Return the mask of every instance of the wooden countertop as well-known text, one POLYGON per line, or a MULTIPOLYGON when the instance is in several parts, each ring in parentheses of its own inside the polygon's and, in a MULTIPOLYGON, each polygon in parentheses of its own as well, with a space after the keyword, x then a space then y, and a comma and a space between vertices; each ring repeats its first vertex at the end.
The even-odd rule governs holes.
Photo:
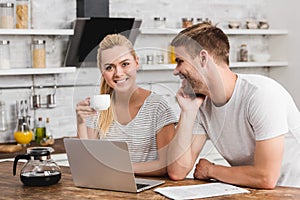
MULTIPOLYGON (((151 189, 136 194, 132 193, 119 192, 95 189, 81 188, 74 186, 69 167, 61 167, 62 173, 62 179, 55 185, 43 187, 36 187, 24 186, 20 180, 19 173, 22 167, 23 163, 19 163, 16 176, 12 176, 12 162, 8 161, 4 162, 0 162, 0 190, 1 192, 0 199, 10 200, 21 199, 25 200, 40 199, 56 199, 54 200, 65 199, 79 200, 86 199, 137 199, 167 199, 167 198, 155 192, 151 189)), ((253 200, 258 199, 277 200, 300 199, 300 188, 282 187, 278 187, 273 190, 262 190, 246 188, 250 191, 250 193, 230 195, 226 196, 214 197, 213 199, 219 200, 223 199, 238 200, 250 199, 253 200)), ((167 178, 159 178, 166 181, 166 183, 157 187, 175 186, 186 185, 203 184, 208 182, 190 179, 179 181, 172 181, 167 178)), ((213 198, 205 198, 209 200, 213 198)))
MULTIPOLYGON (((28 146, 27 147, 23 147, 21 151, 10 153, 0 153, 0 159, 9 158, 14 158, 16 155, 21 154, 25 154, 27 148, 31 147, 42 146, 34 142, 30 142, 32 143, 28 146)), ((57 138, 59 139, 55 139, 55 143, 54 144, 49 146, 50 148, 51 146, 54 150, 53 154, 54 153, 65 153, 65 150, 63 142, 63 138, 57 138)), ((10 143, 13 144, 17 144, 15 143, 10 143)))
MULTIPOLYGON (((24 186, 20 180, 20 171, 23 165, 23 163, 18 162, 17 173, 16 177, 12 175, 13 163, 9 161, 0 162, 0 199, 10 200, 21 199, 27 200, 38 199, 53 199, 57 200, 64 199, 80 200, 85 199, 139 199, 167 199, 167 198, 153 191, 153 188, 136 194, 132 193, 118 192, 112 191, 83 188, 76 187, 73 183, 71 173, 69 167, 61 167, 62 173, 62 177, 58 184, 45 187, 36 187, 24 186)), ((273 190, 265 190, 246 188, 250 193, 239 194, 209 198, 205 198, 207 199, 222 200, 220 199, 240 200, 249 199, 253 200, 257 199, 278 200, 300 199, 300 188, 284 187, 277 187, 273 190)), ((158 179, 162 179, 166 181, 166 183, 157 187, 204 184, 208 182, 198 180, 188 179, 181 181, 172 181, 167 178, 156 178, 158 179)), ((60 153, 64 152, 63 139, 58 139, 52 147, 54 148, 56 153, 60 153)), ((9 158, 14 157, 14 154, 18 154, 23 152, 16 152, 18 153, 9 154, 9 158)))

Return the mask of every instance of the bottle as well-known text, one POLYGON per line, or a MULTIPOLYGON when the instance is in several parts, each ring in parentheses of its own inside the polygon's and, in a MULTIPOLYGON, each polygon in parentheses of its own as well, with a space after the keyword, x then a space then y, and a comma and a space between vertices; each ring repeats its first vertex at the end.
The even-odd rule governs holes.
POLYGON ((33 40, 32 45, 32 68, 45 68, 46 66, 46 52, 45 45, 46 41, 44 40, 33 40))
POLYGON ((247 45, 246 44, 242 44, 240 50, 240 61, 243 62, 247 62, 248 60, 248 54, 247 45))
POLYGON ((48 116, 46 119, 46 126, 45 124, 46 132, 46 136, 47 140, 46 141, 48 145, 50 145, 54 144, 54 139, 52 134, 52 130, 51 126, 50 119, 48 116))
POLYGON ((42 142, 45 137, 46 139, 46 131, 45 124, 42 117, 39 117, 36 125, 35 134, 35 140, 37 144, 40 144, 41 140, 42 142))
POLYGON ((17 0, 16 3, 16 28, 19 29, 27 29, 29 26, 29 4, 28 0, 17 0))
POLYGON ((175 64, 176 62, 175 58, 176 60, 176 58, 174 50, 174 46, 170 45, 169 46, 169 52, 168 50, 169 54, 169 63, 171 64, 175 64))
POLYGON ((9 69, 10 67, 10 46, 9 44, 11 43, 7 40, 0 40, 0 69, 9 69))
POLYGON ((0 3, 0 28, 3 28, 10 29, 14 28, 14 4, 12 3, 0 3))
POLYGON ((0 131, 7 131, 8 129, 7 118, 6 113, 5 102, 1 101, 0 102, 0 131))

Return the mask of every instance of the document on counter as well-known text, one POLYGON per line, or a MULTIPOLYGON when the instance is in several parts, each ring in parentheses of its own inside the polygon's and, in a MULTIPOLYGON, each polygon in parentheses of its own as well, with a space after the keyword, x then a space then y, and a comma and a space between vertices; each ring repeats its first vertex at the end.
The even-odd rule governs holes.
POLYGON ((56 164, 60 166, 64 166, 69 167, 69 164, 68 159, 66 153, 61 153, 63 154, 52 154, 51 157, 56 164))
POLYGON ((219 183, 211 183, 195 185, 181 186, 173 186, 156 188, 154 191, 172 199, 188 199, 203 198, 219 196, 235 194, 244 193, 250 193, 248 190, 235 186, 229 184, 221 183, 217 182, 219 183))

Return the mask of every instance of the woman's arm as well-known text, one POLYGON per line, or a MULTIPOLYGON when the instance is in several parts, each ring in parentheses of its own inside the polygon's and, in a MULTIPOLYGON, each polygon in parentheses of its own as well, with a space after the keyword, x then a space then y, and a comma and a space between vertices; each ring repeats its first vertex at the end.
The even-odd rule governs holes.
POLYGON ((86 124, 86 118, 88 117, 96 114, 96 111, 90 107, 90 97, 88 97, 83 101, 79 102, 76 107, 77 126, 77 137, 85 139, 88 138, 90 139, 98 137, 98 135, 95 130, 92 129, 87 127, 86 124))
POLYGON ((170 124, 163 127, 163 128, 159 130, 156 136, 157 145, 158 153, 158 160, 145 162, 135 163, 133 165, 134 170, 135 174, 139 175, 148 176, 162 176, 167 174, 167 157, 168 145, 172 140, 174 136, 175 129, 175 125, 174 124, 170 124))

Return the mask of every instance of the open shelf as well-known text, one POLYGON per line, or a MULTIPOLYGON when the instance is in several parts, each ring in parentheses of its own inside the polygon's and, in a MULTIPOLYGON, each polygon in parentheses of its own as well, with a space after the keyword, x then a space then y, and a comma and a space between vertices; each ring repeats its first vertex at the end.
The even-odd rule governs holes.
POLYGON ((0 29, 0 35, 72 35, 74 34, 74 30, 72 29, 0 29))
MULTIPOLYGON (((238 68, 255 67, 281 67, 288 66, 288 62, 284 61, 269 61, 267 62, 231 62, 230 68, 238 68)), ((141 70, 147 71, 150 70, 171 70, 175 69, 176 65, 177 64, 155 64, 151 65, 147 64, 145 64, 141 66, 141 70)))
MULTIPOLYGON (((228 35, 284 35, 288 34, 288 31, 283 29, 223 29, 224 33, 228 35)), ((141 34, 175 34, 179 33, 182 29, 163 28, 162 28, 142 28, 141 30, 141 34)))
POLYGON ((269 61, 267 62, 231 62, 230 68, 235 68, 252 67, 281 67, 288 66, 288 62, 286 61, 269 61))
POLYGON ((0 76, 13 75, 38 75, 53 74, 68 73, 72 73, 76 72, 76 67, 59 67, 55 68, 27 68, 9 69, 0 69, 0 76))

